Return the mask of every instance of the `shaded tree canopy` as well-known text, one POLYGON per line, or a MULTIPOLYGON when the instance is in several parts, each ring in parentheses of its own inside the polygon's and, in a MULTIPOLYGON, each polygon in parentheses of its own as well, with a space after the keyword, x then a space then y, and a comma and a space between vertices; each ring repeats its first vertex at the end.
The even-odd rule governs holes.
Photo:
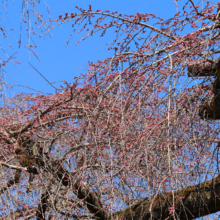
MULTIPOLYGON (((113 39, 105 46, 113 55, 97 62, 89 62, 86 73, 75 78, 73 82, 64 82, 55 94, 47 95, 39 93, 31 94, 20 94, 7 98, 2 90, 2 102, 0 122, 0 153, 1 159, 0 214, 2 219, 121 219, 192 219, 215 213, 220 210, 219 141, 219 116, 220 112, 219 91, 219 62, 220 18, 219 5, 204 0, 202 9, 195 0, 183 1, 183 6, 179 7, 180 2, 175 0, 178 10, 174 16, 167 20, 151 13, 127 15, 117 12, 94 10, 90 4, 86 10, 76 6, 74 11, 46 20, 40 13, 37 5, 43 3, 36 0, 23 0, 22 23, 36 22, 39 28, 37 33, 29 29, 28 38, 45 36, 60 26, 71 23, 72 32, 67 45, 76 31, 86 33, 80 42, 94 35, 104 37, 110 33, 113 39)), ((17 42, 37 56, 29 40, 27 45, 17 42)), ((8 62, 17 62, 13 56, 0 64, 3 69, 8 62)), ((1 28, 3 38, 8 39, 5 29, 1 28)), ((2 86, 7 84, 1 78, 2 86)))

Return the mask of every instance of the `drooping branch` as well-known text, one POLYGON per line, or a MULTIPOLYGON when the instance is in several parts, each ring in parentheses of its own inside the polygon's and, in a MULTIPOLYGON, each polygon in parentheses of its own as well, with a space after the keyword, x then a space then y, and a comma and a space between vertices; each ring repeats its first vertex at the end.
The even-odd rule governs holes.
MULTIPOLYGON (((154 196, 142 199, 133 205, 119 212, 112 215, 113 216, 118 217, 123 216, 123 219, 159 219, 164 219, 168 218, 170 219, 174 219, 172 213, 180 219, 191 219, 207 215, 208 214, 214 213, 220 210, 220 175, 213 179, 194 186, 188 187, 174 192, 174 200, 175 206, 173 206, 173 193, 164 193, 154 196)), ((72 183, 75 175, 65 170, 58 161, 52 161, 51 159, 47 158, 46 164, 50 172, 54 172, 56 177, 61 181, 62 185, 74 188, 76 194, 78 198, 84 201, 87 207, 91 214, 95 217, 99 219, 111 219, 110 213, 104 210, 100 201, 99 198, 81 183, 75 180, 75 182, 72 186, 72 183)), ((41 211, 42 216, 39 216, 42 220, 45 214, 48 195, 43 194, 41 198, 42 205, 38 207, 41 211)))
MULTIPOLYGON (((173 199, 172 193, 163 193, 153 197, 147 198, 142 199, 135 204, 119 212, 112 215, 113 216, 118 217, 123 216, 123 218, 128 220, 133 219, 139 219, 146 220, 151 218, 156 220, 157 218, 164 219, 168 218, 173 219, 172 213, 173 211, 174 215, 180 219, 191 219, 203 216, 220 211, 220 175, 213 179, 194 186, 188 187, 174 192, 174 197, 175 204, 172 212, 173 199)), ((87 205, 88 210, 96 217, 100 219, 111 219, 111 215, 107 212, 103 209, 100 201, 95 194, 91 192, 80 182, 77 182, 73 185, 77 192, 76 194, 78 198, 83 200, 87 205)), ((66 171, 62 166, 58 166, 56 162, 52 165, 58 169, 57 176, 62 182, 63 186, 71 186, 71 181, 75 178, 72 174, 66 171)))
POLYGON ((47 166, 51 163, 50 168, 51 170, 57 177, 62 183, 64 186, 73 187, 74 191, 78 198, 85 202, 86 205, 91 214, 93 214, 96 218, 105 220, 110 218, 110 213, 109 213, 103 209, 103 207, 99 198, 87 188, 81 182, 76 180, 74 185, 71 184, 74 179, 74 175, 65 170, 61 164, 57 161, 51 161, 51 159, 47 166))
POLYGON ((206 181, 200 184, 182 189, 174 192, 174 197, 175 205, 172 210, 171 208, 173 204, 173 197, 172 193, 164 193, 154 196, 147 198, 141 199, 135 204, 117 213, 111 215, 110 213, 104 210, 100 201, 99 198, 82 184, 80 181, 76 181, 74 185, 71 184, 74 179, 74 175, 65 170, 60 164, 56 162, 52 162, 53 169, 57 170, 56 174, 58 178, 62 183, 65 186, 73 187, 78 198, 84 201, 90 213, 94 215, 94 217, 101 219, 111 219, 113 216, 118 217, 123 216, 123 219, 129 220, 132 219, 140 219, 144 220, 153 219, 165 219, 169 217, 169 219, 174 219, 172 213, 173 211, 174 215, 180 219, 191 219, 203 216, 220 211, 220 175, 212 180, 206 181))

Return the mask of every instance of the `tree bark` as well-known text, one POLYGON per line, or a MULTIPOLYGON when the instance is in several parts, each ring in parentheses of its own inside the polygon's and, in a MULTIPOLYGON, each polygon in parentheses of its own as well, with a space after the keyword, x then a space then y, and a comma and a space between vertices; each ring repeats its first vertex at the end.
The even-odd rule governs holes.
POLYGON ((110 213, 105 210, 104 209, 99 198, 98 198, 96 194, 91 192, 84 184, 77 180, 75 180, 75 175, 65 170, 62 165, 63 164, 58 161, 52 161, 48 158, 47 159, 51 161, 49 162, 47 163, 47 167, 50 167, 51 173, 52 171, 61 182, 63 186, 70 187, 74 188, 74 192, 78 198, 84 201, 87 207, 91 214, 93 214, 95 219, 96 218, 102 220, 110 219, 110 213), (72 184, 74 180, 75 184, 72 184))
POLYGON ((214 76, 217 68, 217 63, 215 62, 211 63, 204 60, 198 60, 200 61, 195 61, 188 64, 188 77, 210 76, 214 76))
MULTIPOLYGON (((170 209, 173 205, 173 193, 163 193, 156 196, 147 197, 143 199, 141 199, 133 205, 127 208, 116 213, 110 213, 104 210, 101 203, 100 199, 98 198, 84 186, 79 182, 75 183, 73 187, 77 190, 76 195, 87 203, 87 207, 90 212, 98 219, 104 220, 109 219, 113 219, 123 217, 124 220, 146 220, 150 219, 155 220, 162 219, 160 220, 166 219, 173 220, 175 215, 175 219, 187 220, 196 218, 211 214, 220 211, 220 175, 215 178, 211 180, 201 183, 197 185, 178 190, 174 192, 174 209, 170 209)), ((74 177, 69 173, 62 168, 58 168, 58 177, 62 182, 64 186, 71 186, 71 181, 74 177)))
POLYGON ((188 219, 188 220, 207 215, 220 211, 220 175, 210 181, 206 181, 200 184, 190 187, 185 188, 174 192, 175 197, 174 200, 174 209, 169 209, 173 204, 173 198, 172 193, 162 193, 157 196, 153 196, 149 198, 142 199, 135 204, 117 213, 118 218, 120 216, 127 220, 132 220, 139 219, 144 220, 153 219, 151 220, 166 219, 173 220, 175 215, 175 219, 179 219, 183 220, 188 219), (172 210, 174 211, 172 215, 172 210))
POLYGON ((201 119, 207 119, 207 120, 211 119, 216 120, 216 119, 220 119, 220 61, 217 62, 215 73, 215 79, 213 87, 213 92, 214 94, 206 99, 201 106, 199 110, 199 115, 201 119))
MULTIPOLYGON (((151 220, 165 219, 170 220, 175 219, 179 219, 183 220, 188 219, 192 219, 214 213, 220 210, 220 175, 213 179, 199 184, 197 185, 178 190, 172 193, 163 193, 141 199, 134 204, 116 213, 112 213, 105 209, 101 201, 101 199, 96 193, 91 191, 86 185, 86 184, 77 179, 74 173, 68 171, 62 166, 62 162, 57 160, 57 161, 52 160, 49 156, 45 155, 44 162, 39 164, 43 171, 53 174, 56 179, 61 182, 63 186, 71 188, 77 197, 84 202, 88 210, 93 216, 95 218, 100 220, 117 219, 121 217, 125 220, 144 220, 153 219, 151 220)), ((49 194, 42 194, 41 202, 38 208, 40 215, 35 217, 39 219, 44 219, 46 214, 46 209, 48 204, 49 194)), ((18 169, 13 183, 18 183, 21 171, 18 169)), ((11 185, 8 185, 9 188, 11 185)))

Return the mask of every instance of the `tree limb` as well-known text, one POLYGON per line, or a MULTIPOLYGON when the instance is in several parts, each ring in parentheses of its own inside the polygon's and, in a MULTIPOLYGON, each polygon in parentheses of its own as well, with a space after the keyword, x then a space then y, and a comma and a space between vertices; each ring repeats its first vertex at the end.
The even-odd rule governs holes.
POLYGON ((118 217, 123 216, 123 219, 129 220, 134 219, 139 219, 146 220, 150 219, 154 220, 159 219, 166 219, 173 220, 175 215, 175 219, 179 219, 183 220, 188 219, 188 220, 207 215, 220 211, 220 175, 215 178, 197 185, 178 190, 174 192, 175 198, 175 205, 172 212, 170 208, 171 208, 173 204, 173 200, 172 193, 164 193, 160 194, 153 200, 154 196, 149 198, 145 198, 140 200, 135 204, 121 211, 116 214, 118 217), (150 207, 152 207, 150 214, 150 207))
POLYGON ((50 167, 50 169, 58 178, 64 186, 66 186, 73 187, 75 189, 74 192, 77 196, 77 197, 85 202, 86 205, 91 214, 94 214, 94 218, 95 217, 99 219, 105 220, 110 218, 110 213, 104 210, 100 200, 97 196, 88 189, 79 181, 78 181, 72 186, 71 181, 73 178, 74 180, 74 175, 65 170, 59 161, 49 161, 51 162, 46 164, 49 167, 48 165, 51 164, 50 167))

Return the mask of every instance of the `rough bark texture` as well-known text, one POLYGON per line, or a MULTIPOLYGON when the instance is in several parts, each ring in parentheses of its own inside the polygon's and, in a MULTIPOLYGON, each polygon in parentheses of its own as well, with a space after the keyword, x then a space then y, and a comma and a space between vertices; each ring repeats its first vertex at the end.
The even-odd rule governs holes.
POLYGON ((220 105, 217 103, 220 103, 220 94, 219 94, 215 96, 214 95, 206 99, 201 106, 199 110, 199 115, 201 119, 214 120, 220 119, 220 105))
MULTIPOLYGON (((46 164, 49 172, 53 172, 56 178, 61 182, 63 186, 75 188, 73 189, 78 198, 85 202, 90 213, 93 214, 94 218, 103 220, 108 219, 120 219, 120 216, 127 220, 146 220, 151 219, 155 220, 160 219, 173 219, 172 210, 177 220, 178 219, 192 219, 220 211, 220 175, 212 180, 203 182, 203 183, 190 187, 185 188, 174 192, 174 200, 172 193, 164 193, 154 196, 141 199, 133 205, 117 213, 109 213, 103 209, 100 198, 88 189, 80 181, 76 180, 73 174, 65 170, 59 161, 53 161, 47 156, 46 164), (171 209, 173 202, 175 203, 175 209, 171 209)), ((39 213, 38 219, 45 219, 45 211, 46 211, 48 195, 42 194, 42 200, 38 207, 39 213)))
POLYGON ((193 62, 189 64, 188 65, 188 77, 192 77, 207 76, 214 76, 215 72, 217 68, 217 64, 216 62, 210 63, 212 62, 202 61, 196 61, 194 62, 193 62))
MULTIPOLYGON (((213 92, 214 94, 210 97, 207 98, 203 103, 199 110, 199 115, 201 118, 202 119, 212 119, 217 120, 215 119, 220 119, 220 61, 218 61, 218 62, 215 69, 215 74, 214 72, 215 79, 213 87, 213 92)), ((211 69, 210 71, 212 71, 211 69)))
MULTIPOLYGON (((71 188, 77 197, 84 202, 87 208, 94 218, 103 220, 108 219, 120 219, 120 216, 127 220, 141 220, 154 219, 152 220, 161 219, 174 219, 174 215, 176 219, 192 219, 220 211, 220 175, 212 180, 204 182, 200 184, 182 189, 174 192, 174 198, 172 193, 164 193, 141 199, 133 205, 116 213, 111 213, 105 210, 98 195, 91 191, 85 184, 75 177, 74 173, 68 172, 62 165, 61 161, 54 161, 49 156, 45 155, 44 163, 39 163, 39 167, 46 172, 53 173, 54 178, 61 182, 63 186, 71 188), (170 208, 174 205, 174 209, 170 208)), ((38 207, 38 214, 36 215, 37 219, 45 219, 49 196, 47 192, 41 195, 41 200, 38 207)), ((19 182, 20 172, 18 169, 13 183, 19 182)))
MULTIPOLYGON (((200 217, 214 213, 220 210, 220 174, 219 176, 210 181, 206 181, 200 184, 190 187, 185 188, 174 192, 175 197, 175 211, 174 211, 176 219, 182 219, 180 220, 188 219, 192 219, 200 217), (179 197, 184 197, 181 199, 177 198, 179 197)), ((169 208, 173 205, 173 198, 172 194, 167 193, 163 193, 155 197, 153 196, 150 198, 145 198, 141 200, 134 205, 119 212, 117 216, 122 216, 127 220, 139 220, 137 219, 146 220, 151 219, 155 220, 160 219, 174 219, 174 217, 170 212, 169 208), (149 211, 151 208, 151 212, 149 211)))
MULTIPOLYGON (((88 210, 93 214, 95 218, 103 220, 108 219, 116 219, 122 217, 127 220, 146 220, 151 219, 155 220, 160 219, 174 219, 174 217, 171 213, 170 207, 173 205, 173 197, 172 193, 163 193, 153 197, 147 198, 142 199, 132 206, 112 215, 104 210, 98 197, 87 189, 87 188, 78 182, 79 183, 75 183, 74 187, 77 191, 77 196, 86 202, 88 210)), ((200 184, 190 187, 185 188, 174 192, 175 211, 174 211, 176 219, 192 219, 214 213, 220 210, 220 174, 219 176, 210 181, 206 181, 200 184)), ((71 185, 71 181, 74 177, 60 166, 58 170, 58 177, 62 182, 66 186, 71 185)))

